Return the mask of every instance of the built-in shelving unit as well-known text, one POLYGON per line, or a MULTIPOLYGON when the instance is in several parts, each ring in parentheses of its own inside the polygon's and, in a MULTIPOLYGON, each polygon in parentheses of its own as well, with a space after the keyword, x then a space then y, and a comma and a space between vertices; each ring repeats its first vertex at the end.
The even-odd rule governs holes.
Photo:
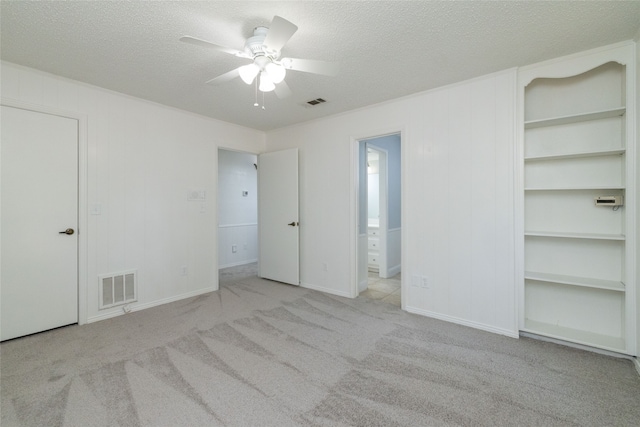
POLYGON ((528 69, 520 75, 524 109, 522 152, 523 226, 523 279, 521 331, 628 354, 636 354, 635 331, 635 266, 629 266, 636 257, 633 239, 627 240, 626 235, 635 236, 635 166, 634 162, 635 144, 628 129, 629 112, 627 102, 634 95, 628 93, 629 63, 619 57, 625 57, 624 49, 618 48, 613 55, 601 50, 590 59, 581 57, 577 66, 571 59, 528 69), (593 199, 603 196, 623 196, 624 206, 597 206, 593 199))

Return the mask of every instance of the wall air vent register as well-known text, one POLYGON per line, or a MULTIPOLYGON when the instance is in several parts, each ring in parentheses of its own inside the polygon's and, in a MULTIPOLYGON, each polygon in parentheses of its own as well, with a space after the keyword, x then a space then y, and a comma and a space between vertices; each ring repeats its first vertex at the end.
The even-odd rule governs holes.
POLYGON ((126 304, 137 300, 137 270, 128 271, 99 276, 99 294, 100 298, 99 305, 99 309, 105 309, 126 304))

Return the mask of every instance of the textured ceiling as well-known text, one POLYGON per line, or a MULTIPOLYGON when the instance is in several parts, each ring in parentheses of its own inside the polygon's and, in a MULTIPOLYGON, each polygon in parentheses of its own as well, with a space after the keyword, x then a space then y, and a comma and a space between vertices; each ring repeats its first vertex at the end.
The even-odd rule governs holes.
POLYGON ((470 78, 632 38, 637 34, 640 21, 640 1, 545 2, 425 1, 68 1, 2 1, 0 5, 1 27, 1 59, 229 122, 261 130, 269 130, 366 106, 470 78), (238 79, 220 86, 205 85, 205 81, 246 63, 243 59, 212 50, 180 42, 179 38, 186 34, 240 50, 256 25, 268 26, 274 14, 297 24, 299 29, 283 49, 283 56, 339 62, 341 69, 336 78, 289 71, 286 80, 294 95, 280 101, 273 92, 265 95, 265 110, 253 107, 255 89, 238 79), (305 107, 305 102, 320 97, 329 101, 316 107, 305 107))

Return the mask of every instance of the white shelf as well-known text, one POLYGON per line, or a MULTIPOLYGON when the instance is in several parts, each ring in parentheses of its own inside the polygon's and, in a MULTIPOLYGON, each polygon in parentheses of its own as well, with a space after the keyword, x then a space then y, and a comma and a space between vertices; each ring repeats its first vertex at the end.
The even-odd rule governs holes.
POLYGON ((626 149, 615 149, 613 150, 591 151, 586 152, 570 153, 553 155, 539 156, 535 156, 525 157, 526 162, 542 161, 564 159, 565 159, 595 157, 621 155, 625 154, 626 149))
POLYGON ((560 125, 607 118, 618 117, 625 114, 626 108, 624 107, 619 107, 617 108, 591 112, 558 117, 536 120, 526 121, 524 125, 525 129, 530 129, 560 125))
POLYGON ((580 344, 618 352, 623 352, 627 349, 623 338, 599 334, 581 330, 574 329, 546 323, 525 319, 525 327, 523 331, 580 344))
POLYGON ((624 190, 627 188, 624 186, 589 186, 585 187, 560 187, 556 188, 544 187, 528 187, 523 190, 527 191, 563 191, 596 190, 624 190))
POLYGON ((616 281, 570 276, 537 272, 525 271, 525 279, 534 280, 544 282, 583 287, 622 292, 626 290, 624 285, 622 282, 616 281))
POLYGON ((525 231, 525 236, 542 237, 566 238, 579 239, 611 240, 622 241, 626 239, 625 235, 619 234, 608 234, 586 233, 577 233, 559 232, 537 231, 525 231))

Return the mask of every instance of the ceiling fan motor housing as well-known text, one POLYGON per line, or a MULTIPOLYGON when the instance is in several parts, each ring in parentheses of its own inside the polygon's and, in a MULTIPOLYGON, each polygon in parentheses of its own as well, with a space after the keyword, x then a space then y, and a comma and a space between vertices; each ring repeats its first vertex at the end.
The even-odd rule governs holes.
POLYGON ((256 27, 254 30, 254 35, 246 40, 245 46, 244 48, 245 52, 255 59, 256 57, 261 56, 266 56, 273 60, 277 60, 280 54, 280 51, 268 51, 264 45, 265 40, 269 29, 266 27, 256 27))

